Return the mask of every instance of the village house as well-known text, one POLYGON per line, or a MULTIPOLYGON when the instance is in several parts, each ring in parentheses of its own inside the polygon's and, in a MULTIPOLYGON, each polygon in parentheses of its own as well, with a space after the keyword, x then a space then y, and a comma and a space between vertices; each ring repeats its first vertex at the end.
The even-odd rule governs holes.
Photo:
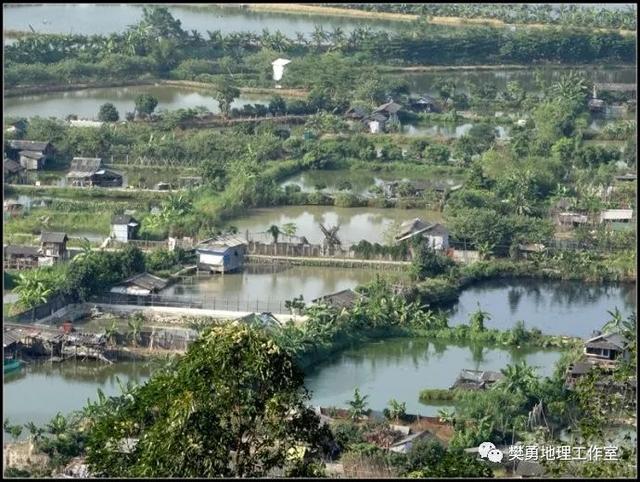
POLYGON ((281 322, 269 312, 264 312, 260 313, 251 313, 235 320, 238 324, 247 324, 252 326, 256 326, 266 328, 273 328, 281 326, 281 322))
POLYGON ((120 242, 127 243, 130 239, 135 239, 139 225, 139 222, 131 216, 122 214, 124 215, 113 215, 111 222, 111 237, 120 242))
POLYGON ((211 239, 204 242, 195 248, 198 256, 197 269, 206 271, 223 273, 233 271, 242 268, 244 264, 244 259, 247 248, 247 242, 239 237, 229 235, 211 239))
POLYGON ((391 101, 381 105, 374 110, 372 114, 364 119, 365 122, 368 126, 371 133, 378 133, 384 131, 388 123, 393 122, 398 122, 398 112, 402 109, 400 105, 392 101, 391 101))
POLYGON ((38 170, 44 168, 47 161, 53 158, 54 153, 54 149, 51 143, 44 141, 16 140, 8 140, 7 157, 10 159, 18 162, 24 168, 28 170, 38 170))
POLYGON ((23 212, 24 206, 16 200, 7 199, 3 203, 3 213, 5 213, 10 217, 20 216, 23 212))
POLYGON ((11 159, 5 158, 3 161, 3 168, 4 182, 6 183, 23 184, 26 180, 26 169, 17 162, 11 159))
POLYGON ((345 112, 344 117, 349 120, 357 121, 361 121, 367 117, 367 112, 364 108, 355 106, 350 108, 345 112))
POLYGON ((346 289, 335 293, 326 295, 312 300, 312 303, 319 305, 321 304, 325 304, 331 307, 339 309, 350 309, 354 307, 357 300, 362 299, 364 296, 350 289, 346 289))
POLYGON ((419 217, 403 222, 400 227, 399 234, 394 238, 399 242, 418 236, 420 236, 425 239, 430 247, 436 250, 447 250, 449 247, 449 232, 445 227, 437 223, 429 223, 422 221, 419 217))
POLYGON ((611 334, 604 334, 596 332, 593 337, 585 342, 584 352, 586 356, 596 360, 615 360, 619 358, 628 359, 629 357, 628 344, 622 335, 617 333, 611 334))
POLYGON ((600 219, 600 224, 605 224, 609 227, 613 229, 628 226, 632 221, 634 217, 633 209, 609 209, 601 212, 600 219))
POLYGON ((91 187, 95 186, 102 187, 120 187, 123 183, 123 178, 121 174, 101 167, 102 161, 100 158, 92 158, 74 157, 71 162, 70 172, 65 176, 71 186, 82 187, 91 187))
POLYGON ((40 238, 41 244, 39 252, 40 256, 39 261, 39 265, 49 265, 64 260, 68 258, 68 253, 66 244, 68 240, 66 233, 56 232, 42 232, 40 238))
POLYGON ((37 247, 29 246, 5 245, 3 250, 5 255, 3 256, 5 269, 24 269, 37 267, 38 263, 39 251, 37 247))
POLYGON ((127 279, 110 289, 111 293, 125 294, 129 295, 146 296, 157 293, 168 285, 168 280, 146 273, 141 273, 127 279))
POLYGON ((410 97, 409 102, 411 109, 418 112, 438 113, 442 111, 440 103, 433 97, 425 94, 419 97, 410 97))
POLYGON ((456 380, 450 389, 481 390, 488 388, 495 383, 505 377, 502 373, 493 371, 482 371, 465 369, 461 371, 456 380))

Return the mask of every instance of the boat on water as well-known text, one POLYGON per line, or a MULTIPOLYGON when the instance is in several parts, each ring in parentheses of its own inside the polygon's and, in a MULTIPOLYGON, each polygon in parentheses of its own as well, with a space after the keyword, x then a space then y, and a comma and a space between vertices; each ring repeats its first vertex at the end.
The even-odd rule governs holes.
POLYGON ((22 367, 23 363, 21 360, 15 359, 4 359, 3 365, 4 371, 5 374, 11 372, 18 370, 22 367))

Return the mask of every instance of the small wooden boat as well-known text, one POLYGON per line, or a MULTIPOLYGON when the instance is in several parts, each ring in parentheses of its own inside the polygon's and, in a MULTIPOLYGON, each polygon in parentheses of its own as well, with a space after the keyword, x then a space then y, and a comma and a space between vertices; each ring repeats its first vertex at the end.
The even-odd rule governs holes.
POLYGON ((22 367, 23 363, 21 360, 15 359, 4 359, 3 365, 4 371, 5 374, 11 372, 18 370, 22 367))

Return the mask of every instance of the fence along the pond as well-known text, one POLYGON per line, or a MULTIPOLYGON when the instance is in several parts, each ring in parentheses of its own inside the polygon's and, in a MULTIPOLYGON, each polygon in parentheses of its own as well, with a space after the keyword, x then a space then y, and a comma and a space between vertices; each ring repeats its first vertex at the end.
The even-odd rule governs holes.
MULTIPOLYGON (((268 312, 284 314, 289 312, 285 305, 287 300, 254 299, 235 297, 237 298, 225 298, 209 297, 200 295, 196 297, 177 296, 171 297, 159 295, 150 295, 142 296, 113 293, 106 293, 91 297, 89 302, 98 304, 125 305, 153 307, 153 306, 212 310, 238 312, 268 312)), ((308 302, 311 300, 303 300, 308 302)))
POLYGON ((27 323, 49 317, 59 310, 69 305, 72 301, 71 299, 63 295, 59 295, 45 303, 11 316, 3 317, 4 322, 15 323, 27 323))

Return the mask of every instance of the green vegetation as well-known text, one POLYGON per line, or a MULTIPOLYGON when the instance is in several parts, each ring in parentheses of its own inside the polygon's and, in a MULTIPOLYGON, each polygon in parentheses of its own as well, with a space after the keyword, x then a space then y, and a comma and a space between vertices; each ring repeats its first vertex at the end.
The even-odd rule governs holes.
POLYGON ((308 396, 304 390, 302 374, 294 365, 289 356, 264 333, 251 328, 227 326, 208 329, 172 368, 158 371, 146 385, 132 389, 127 397, 102 401, 92 406, 87 443, 87 459, 95 475, 118 477, 168 477, 265 476, 271 468, 286 467, 289 472, 303 469, 287 456, 290 451, 303 443, 313 451, 320 451, 328 434, 319 428, 318 418, 306 404, 308 396), (127 439, 136 439, 135 449, 124 454, 118 447, 127 439))
MULTIPOLYGON (((633 62, 635 58, 635 39, 611 32, 585 31, 570 28, 537 30, 523 29, 513 31, 488 27, 425 29, 422 22, 411 23, 401 32, 392 33, 358 28, 347 36, 340 30, 326 32, 320 28, 313 33, 311 41, 287 38, 279 31, 272 33, 267 30, 257 35, 246 32, 223 36, 219 31, 209 33, 207 39, 196 31, 185 32, 164 6, 145 9, 142 21, 123 32, 106 36, 94 35, 35 34, 22 37, 6 47, 5 83, 9 86, 39 84, 135 79, 154 77, 195 80, 217 84, 221 73, 250 76, 255 86, 268 85, 270 63, 277 55, 297 58, 290 67, 292 78, 305 78, 307 83, 331 76, 340 82, 345 73, 334 61, 329 69, 314 67, 311 73, 304 64, 312 65, 327 59, 345 56, 361 66, 401 61, 406 64, 465 64, 553 62, 580 63, 611 61, 633 62), (580 49, 563 47, 566 45, 580 45, 580 49)), ((286 83, 286 87, 299 86, 286 83)))

